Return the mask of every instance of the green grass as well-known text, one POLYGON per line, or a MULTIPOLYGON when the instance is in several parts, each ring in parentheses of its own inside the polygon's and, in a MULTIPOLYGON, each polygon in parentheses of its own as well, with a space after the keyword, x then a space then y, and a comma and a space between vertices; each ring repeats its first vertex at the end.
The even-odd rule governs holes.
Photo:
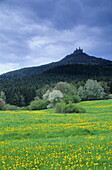
POLYGON ((78 104, 84 107, 88 111, 84 114, 62 114, 54 113, 54 109, 50 109, 41 111, 1 111, 0 114, 0 170, 9 170, 13 169, 17 170, 38 169, 46 170, 53 169, 59 170, 64 169, 76 169, 104 170, 104 169, 108 170, 112 169, 112 100, 100 100, 98 101, 92 101, 82 102, 78 104))

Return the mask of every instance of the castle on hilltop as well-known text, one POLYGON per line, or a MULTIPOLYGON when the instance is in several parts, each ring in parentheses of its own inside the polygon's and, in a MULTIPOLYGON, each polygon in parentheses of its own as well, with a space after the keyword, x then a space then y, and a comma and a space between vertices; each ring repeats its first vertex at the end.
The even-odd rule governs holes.
POLYGON ((83 48, 82 50, 79 46, 79 49, 75 48, 77 49, 73 52, 76 54, 80 54, 83 53, 83 48))

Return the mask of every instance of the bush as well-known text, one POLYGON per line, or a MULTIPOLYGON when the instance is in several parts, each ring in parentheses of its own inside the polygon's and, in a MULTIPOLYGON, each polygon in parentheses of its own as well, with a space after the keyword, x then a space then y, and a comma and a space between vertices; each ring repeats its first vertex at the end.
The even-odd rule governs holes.
POLYGON ((86 112, 85 109, 72 103, 65 105, 64 112, 65 113, 85 113, 86 112))
POLYGON ((70 101, 73 102, 73 96, 65 95, 64 94, 63 101, 66 103, 64 104, 69 104, 70 101))
POLYGON ((3 99, 0 98, 0 110, 2 110, 5 105, 5 101, 4 103, 3 99))
POLYGON ((13 110, 17 110, 19 108, 17 106, 8 104, 4 106, 3 110, 11 110, 9 111, 13 110))
POLYGON ((108 99, 112 99, 112 94, 109 94, 108 97, 108 99))
POLYGON ((63 100, 66 104, 69 104, 69 102, 76 103, 80 102, 81 100, 79 96, 77 95, 72 96, 66 95, 64 95, 63 100))
POLYGON ((65 103, 63 102, 59 102, 61 103, 57 103, 55 107, 55 112, 58 113, 64 113, 65 103))
POLYGON ((21 107, 20 106, 19 110, 28 110, 28 107, 23 107, 25 106, 21 107))
POLYGON ((52 103, 50 103, 47 107, 47 109, 54 108, 54 104, 52 103))
POLYGON ((40 99, 37 95, 34 99, 35 100, 39 100, 40 99))
POLYGON ((77 104, 71 103, 67 104, 67 105, 64 103, 60 103, 62 102, 58 103, 57 102, 55 109, 56 109, 55 112, 58 113, 85 113, 86 112, 84 108, 81 107, 76 105, 77 104))
POLYGON ((78 95, 74 95, 73 98, 73 103, 78 103, 82 100, 81 99, 78 95))
POLYGON ((36 101, 32 101, 29 106, 29 109, 32 110, 39 110, 46 109, 49 103, 49 101, 47 100, 34 100, 36 101))

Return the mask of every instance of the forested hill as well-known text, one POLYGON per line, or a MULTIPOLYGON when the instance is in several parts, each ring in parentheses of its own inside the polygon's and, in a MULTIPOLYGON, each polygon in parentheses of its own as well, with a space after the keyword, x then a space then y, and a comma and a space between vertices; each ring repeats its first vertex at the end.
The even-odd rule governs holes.
POLYGON ((69 77, 69 76, 73 76, 77 77, 78 76, 79 78, 82 77, 82 79, 85 79, 85 77, 92 78, 96 78, 96 79, 100 78, 100 80, 102 76, 103 80, 105 78, 111 77, 112 73, 112 64, 105 65, 101 65, 85 64, 70 64, 66 65, 58 66, 57 67, 50 69, 42 73, 44 74, 41 75, 46 75, 46 77, 53 75, 55 77, 61 75, 59 76, 65 75, 69 77))
POLYGON ((77 87, 78 88, 79 86, 84 84, 86 80, 90 79, 94 79, 99 81, 103 83, 107 92, 112 93, 112 65, 101 65, 84 64, 86 65, 80 64, 71 64, 73 65, 68 65, 58 66, 42 73, 28 76, 20 78, 12 79, 1 79, 0 82, 0 87, 1 91, 5 92, 6 96, 6 101, 7 103, 19 106, 27 105, 33 100, 36 95, 40 97, 49 89, 51 88, 57 83, 61 81, 71 83, 77 87))
POLYGON ((69 64, 90 64, 101 65, 105 65, 112 64, 112 61, 111 61, 104 59, 91 56, 90 56, 82 51, 84 50, 82 49, 78 48, 80 49, 76 49, 73 54, 68 55, 60 61, 60 64, 64 65, 69 64))
POLYGON ((92 56, 90 56, 85 53, 79 48, 80 49, 76 49, 72 54, 68 55, 64 58, 61 60, 57 62, 50 63, 45 65, 34 67, 25 68, 18 70, 17 70, 3 74, 0 77, 1 79, 10 78, 17 78, 33 75, 40 74, 50 69, 60 66, 66 65, 70 64, 68 65, 79 64, 85 64, 102 65, 108 65, 112 64, 112 61, 106 60, 101 58, 97 58, 92 56))

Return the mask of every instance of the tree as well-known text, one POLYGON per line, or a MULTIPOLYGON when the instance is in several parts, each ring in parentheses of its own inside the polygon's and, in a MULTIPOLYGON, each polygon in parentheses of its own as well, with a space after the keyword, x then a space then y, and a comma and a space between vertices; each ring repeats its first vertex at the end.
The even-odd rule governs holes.
POLYGON ((2 110, 5 105, 5 101, 2 101, 4 100, 0 98, 0 110, 2 110))
POLYGON ((46 85, 43 86, 45 87, 42 87, 37 90, 36 91, 36 96, 38 96, 41 100, 43 96, 47 90, 52 89, 48 84, 46 85))
POLYGON ((49 95, 48 99, 50 102, 50 103, 54 104, 59 101, 63 98, 63 93, 59 90, 53 90, 53 91, 49 93, 49 95))
POLYGON ((6 101, 6 96, 4 91, 1 91, 0 96, 1 99, 3 99, 3 101, 6 101))
POLYGON ((100 83, 100 84, 104 89, 105 93, 110 94, 110 87, 109 87, 107 82, 103 81, 98 82, 100 83))
POLYGON ((25 106, 25 100, 23 95, 20 95, 20 106, 25 106))
POLYGON ((48 99, 50 92, 50 90, 46 90, 48 91, 43 95, 43 99, 48 99))
POLYGON ((59 84, 58 82, 54 88, 55 90, 59 90, 64 94, 70 95, 74 95, 75 93, 75 89, 73 89, 73 88, 69 83, 65 82, 59 82, 59 84))
POLYGON ((106 93, 105 94, 104 90, 100 84, 101 83, 99 83, 95 80, 89 80, 91 79, 87 80, 85 86, 82 87, 81 85, 78 90, 78 95, 83 99, 101 99, 105 97, 106 93))
POLYGON ((78 93, 77 91, 78 95, 82 98, 80 99, 85 99, 86 97, 85 90, 84 86, 80 86, 78 89, 78 93))

